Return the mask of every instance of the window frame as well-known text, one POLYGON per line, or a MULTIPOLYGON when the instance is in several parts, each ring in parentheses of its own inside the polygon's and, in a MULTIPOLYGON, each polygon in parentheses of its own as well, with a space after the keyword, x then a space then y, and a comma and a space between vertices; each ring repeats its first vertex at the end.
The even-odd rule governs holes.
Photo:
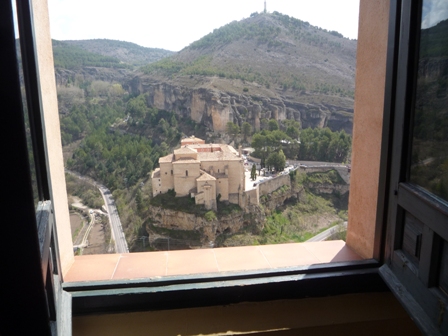
MULTIPOLYGON (((378 202, 379 206, 374 240, 376 249, 375 258, 356 262, 336 263, 302 267, 219 274, 196 275, 137 280, 72 283, 63 283, 63 289, 72 296, 73 314, 84 314, 146 310, 155 310, 220 305, 248 301, 262 301, 311 297, 367 292, 380 292, 389 290, 377 272, 383 261, 385 238, 384 217, 387 212, 387 194, 391 155, 389 149, 392 136, 391 117, 391 101, 386 99, 389 104, 384 112, 383 145, 378 202)), ((16 292, 26 287, 34 288, 36 291, 30 294, 43 305, 41 294, 45 292, 43 283, 38 281, 30 287, 30 275, 41 278, 40 261, 38 257, 37 232, 30 235, 29 230, 36 231, 35 211, 27 199, 26 207, 16 201, 23 198, 23 190, 30 190, 31 183, 28 160, 23 149, 21 155, 17 155, 17 148, 10 147, 7 152, 8 157, 15 157, 19 168, 13 164, 7 166, 12 177, 10 185, 11 190, 17 189, 14 183, 19 183, 24 188, 5 203, 20 214, 17 222, 26 224, 26 230, 21 230, 35 246, 22 257, 14 256, 13 261, 23 263, 10 268, 17 271, 22 281, 13 286, 16 292), (35 268, 38 262, 40 272, 35 268)), ((33 115, 42 115, 42 104, 35 101, 40 97, 38 81, 38 67, 27 69, 30 80, 36 80, 33 115)), ((43 144, 37 152, 40 162, 46 162, 45 131, 41 118, 41 123, 34 123, 31 127, 41 129, 42 133, 37 132, 34 140, 43 144)), ((37 316, 35 312, 37 305, 29 305, 30 297, 26 297, 26 303, 19 304, 14 312, 21 317, 28 311, 30 316, 36 316, 36 321, 40 323, 49 317, 37 316)), ((391 0, 390 34, 389 43, 395 43, 397 24, 395 14, 399 12, 400 0, 391 0)), ((31 11, 31 15, 22 18, 22 25, 30 24, 31 36, 23 52, 31 55, 36 53, 33 32, 33 19, 31 11)), ((7 135, 20 131, 20 135, 24 137, 23 120, 16 118, 13 128, 5 123, 1 126, 7 135)), ((17 98, 18 73, 11 71, 3 82, 5 86, 15 79, 15 111, 20 109, 17 98)), ((394 79, 387 77, 386 96, 391 95, 394 79)), ((49 174, 45 174, 42 182, 52 186, 49 174)), ((1 17, 11 18, 13 13, 0 11, 1 17)), ((386 66, 395 70, 396 59, 386 66)), ((5 302, 14 302, 14 290, 13 292, 5 302)), ((18 247, 11 242, 7 246, 12 249, 18 247)), ((1 92, 7 101, 12 99, 1 92)), ((9 231, 12 235, 15 231, 12 227, 9 231)), ((50 191, 47 198, 51 199, 50 191)), ((2 54, 1 59, 7 57, 2 54)))
POLYGON ((55 333, 55 303, 52 262, 53 258, 50 248, 52 237, 51 211, 49 202, 44 210, 40 206, 36 212, 30 165, 35 165, 38 196, 39 200, 49 199, 49 190, 45 151, 44 132, 41 122, 40 92, 36 74, 37 70, 35 60, 32 12, 28 2, 17 1, 17 14, 20 37, 24 83, 27 95, 27 104, 34 162, 30 162, 27 134, 25 127, 24 108, 22 103, 21 80, 16 48, 15 18, 12 1, 0 1, 0 44, 2 48, 0 55, 0 100, 7 103, 0 127, 3 142, 2 154, 5 160, 2 166, 3 188, 1 201, 6 215, 11 214, 10 219, 2 227, 2 232, 5 238, 1 246, 7 254, 2 259, 2 269, 6 270, 7 275, 2 277, 1 299, 2 313, 1 334, 26 334, 30 329, 41 335, 55 333))
POLYGON ((425 334, 440 335, 448 332, 445 309, 448 305, 448 298, 437 288, 439 263, 440 265, 442 240, 448 241, 448 206, 439 201, 435 196, 420 187, 408 182, 411 154, 413 118, 416 95, 416 83, 418 68, 419 39, 421 28, 421 20, 423 1, 402 0, 397 18, 398 28, 395 43, 391 46, 390 63, 388 78, 393 83, 390 94, 391 126, 390 141, 386 154, 388 163, 386 169, 389 182, 385 184, 388 188, 384 201, 384 216, 387 227, 384 252, 385 264, 380 269, 380 274, 398 299, 425 334), (415 250, 420 255, 416 258, 405 252, 404 242, 406 212, 423 224, 421 240, 417 239, 415 250))
MULTIPOLYGON (((390 157, 389 148, 392 137, 391 114, 394 83, 394 77, 386 77, 386 95, 383 119, 383 125, 379 192, 376 223, 374 242, 375 250, 373 258, 352 262, 323 264, 300 267, 212 274, 173 276, 160 279, 149 279, 82 282, 62 284, 64 289, 72 294, 73 302, 73 312, 80 315, 106 312, 110 313, 128 311, 170 309, 228 304, 246 301, 264 301, 278 299, 289 299, 377 291, 389 291, 378 271, 384 259, 385 234, 386 232, 384 219, 387 215, 387 198, 389 162, 390 157)), ((398 24, 397 19, 400 9, 401 0, 391 0, 390 5, 388 54, 396 55, 395 49, 390 47, 396 41, 398 24)), ((395 63, 388 60, 387 69, 395 70, 395 63)))

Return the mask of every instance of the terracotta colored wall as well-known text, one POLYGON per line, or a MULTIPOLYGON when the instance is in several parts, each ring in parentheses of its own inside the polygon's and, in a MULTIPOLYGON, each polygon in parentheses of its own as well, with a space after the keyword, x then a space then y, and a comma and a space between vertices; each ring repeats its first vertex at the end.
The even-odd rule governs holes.
POLYGON ((360 5, 355 99, 351 183, 350 189, 348 231, 347 236, 347 244, 359 254, 365 258, 372 258, 377 205, 379 170, 384 97, 389 13, 389 0, 361 0, 360 5))
POLYGON ((33 0, 32 4, 34 19, 34 24, 38 62, 39 80, 41 91, 43 112, 44 116, 46 142, 47 148, 49 173, 51 182, 50 189, 56 223, 62 271, 64 275, 73 263, 74 259, 67 198, 65 176, 63 160, 56 87, 54 69, 52 44, 51 43, 47 0, 33 0))

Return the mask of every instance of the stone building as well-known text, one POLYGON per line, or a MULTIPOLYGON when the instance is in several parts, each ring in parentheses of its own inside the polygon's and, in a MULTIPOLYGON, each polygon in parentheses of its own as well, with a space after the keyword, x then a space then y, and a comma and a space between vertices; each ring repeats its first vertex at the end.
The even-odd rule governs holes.
POLYGON ((195 198, 195 204, 204 204, 207 209, 212 209, 216 210, 217 206, 216 201, 217 196, 220 195, 220 200, 236 204, 242 205, 243 199, 245 171, 241 154, 232 147, 225 144, 206 144, 204 140, 192 136, 181 141, 181 147, 177 149, 172 154, 159 158, 159 167, 152 173, 152 181, 153 195, 165 193, 170 189, 174 189, 176 196, 180 197, 189 195, 195 198))

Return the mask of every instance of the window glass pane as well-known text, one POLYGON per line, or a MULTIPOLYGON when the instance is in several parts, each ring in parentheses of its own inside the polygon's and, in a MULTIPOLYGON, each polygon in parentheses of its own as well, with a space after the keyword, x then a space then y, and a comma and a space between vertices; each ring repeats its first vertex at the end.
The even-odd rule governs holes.
POLYGON ((448 200, 448 18, 448 2, 441 3, 436 6, 434 1, 424 1, 422 19, 420 48, 414 121, 414 129, 410 180, 445 200, 448 200))
POLYGON ((23 70, 21 52, 20 42, 20 38, 18 30, 18 23, 16 3, 12 0, 12 5, 15 13, 14 18, 15 25, 16 43, 16 48, 18 64, 20 79, 21 92, 22 96, 22 106, 26 131, 30 168, 32 183, 32 187, 34 199, 35 206, 37 209, 37 205, 40 200, 39 197, 38 187, 36 174, 36 170, 33 152, 32 138, 31 133, 30 127, 30 123, 27 106, 26 92, 25 90, 23 70))

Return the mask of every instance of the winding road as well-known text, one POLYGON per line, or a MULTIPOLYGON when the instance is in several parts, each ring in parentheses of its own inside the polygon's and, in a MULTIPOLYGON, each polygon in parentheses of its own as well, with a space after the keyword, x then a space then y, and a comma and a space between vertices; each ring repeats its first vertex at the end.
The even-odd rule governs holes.
POLYGON ((84 177, 77 173, 72 171, 66 170, 66 172, 77 177, 86 181, 98 188, 102 195, 107 211, 111 228, 112 239, 114 240, 115 244, 115 253, 129 253, 129 250, 125 236, 119 216, 112 194, 108 188, 95 181, 88 177, 84 177))

